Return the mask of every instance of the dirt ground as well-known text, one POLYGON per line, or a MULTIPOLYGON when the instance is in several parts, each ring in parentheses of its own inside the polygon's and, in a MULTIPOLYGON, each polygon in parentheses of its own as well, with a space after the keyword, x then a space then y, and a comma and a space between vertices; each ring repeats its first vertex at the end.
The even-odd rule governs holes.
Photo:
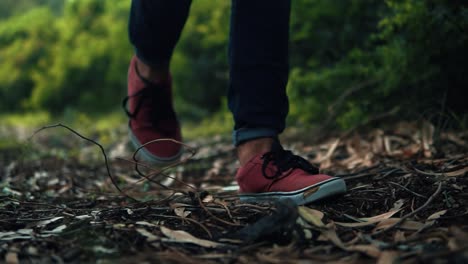
POLYGON ((325 137, 320 144, 312 143, 306 131, 289 133, 283 140, 285 147, 306 157, 323 171, 344 178, 349 189, 346 194, 304 206, 297 207, 288 202, 250 204, 239 201, 233 176, 237 167, 234 150, 228 139, 215 137, 186 143, 187 152, 181 163, 171 168, 155 168, 133 162, 124 127, 106 136, 94 134, 86 135, 60 127, 42 130, 31 139, 0 149, 0 262, 11 263, 80 263, 84 262, 119 263, 306 263, 330 262, 345 263, 468 263, 468 131, 439 131, 427 122, 411 123, 403 122, 384 129, 366 129, 325 137), (101 142, 103 151, 95 144, 101 142))

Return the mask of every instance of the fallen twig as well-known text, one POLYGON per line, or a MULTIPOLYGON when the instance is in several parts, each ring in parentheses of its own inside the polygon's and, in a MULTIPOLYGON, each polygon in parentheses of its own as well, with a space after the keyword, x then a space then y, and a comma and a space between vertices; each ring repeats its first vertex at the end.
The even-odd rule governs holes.
POLYGON ((237 223, 233 223, 222 219, 216 216, 211 212, 206 207, 201 199, 199 195, 197 195, 197 198, 200 205, 203 209, 205 211, 212 217, 216 220, 225 224, 233 226, 239 226, 241 225, 237 223))
POLYGON ((182 142, 172 139, 168 138, 164 138, 162 139, 157 139, 149 141, 143 144, 137 148, 134 152, 132 157, 135 162, 135 170, 142 176, 144 175, 143 174, 138 168, 139 163, 137 157, 138 152, 146 146, 152 144, 159 142, 168 141, 178 144, 179 144, 187 148, 187 149, 191 154, 190 156, 173 164, 167 166, 158 171, 154 172, 146 176, 154 176, 159 174, 169 169, 177 166, 186 162, 191 159, 195 154, 196 156, 196 149, 182 142))
MULTIPOLYGON (((182 190, 175 189, 162 184, 154 180, 153 178, 157 175, 161 174, 168 178, 170 178, 196 191, 197 189, 190 185, 176 178, 169 175, 165 174, 161 171, 156 172, 158 173, 151 173, 147 175, 145 174, 138 174, 144 178, 142 178, 131 184, 131 186, 127 187, 126 190, 130 190, 131 189, 138 184, 144 181, 145 180, 147 180, 158 185, 159 186, 165 189, 172 190, 178 192, 184 193, 184 191, 182 190)), ((129 160, 122 158, 116 158, 130 163, 133 163, 137 165, 143 166, 149 169, 153 169, 149 166, 135 161, 129 160)))
POLYGON ((173 216, 163 215, 155 214, 151 214, 152 216, 156 216, 166 218, 178 219, 184 221, 182 220, 186 220, 195 224, 202 228, 205 231, 209 237, 209 238, 213 238, 212 234, 207 227, 206 227, 201 223, 196 220, 187 217, 183 218, 179 216, 173 216))
POLYGON ((407 188, 406 187, 394 182, 389 181, 388 183, 396 186, 401 188, 402 189, 411 193, 415 195, 416 196, 423 198, 427 198, 426 196, 419 194, 407 188))
POLYGON ((106 153, 102 145, 94 140, 84 136, 75 130, 67 126, 60 123, 53 125, 45 126, 37 130, 30 136, 28 140, 31 140, 35 135, 44 130, 47 129, 53 128, 60 127, 64 128, 81 138, 87 141, 92 143, 100 148, 101 151, 104 158, 107 173, 112 183, 117 190, 126 197, 132 200, 133 201, 138 201, 138 200, 132 197, 122 190, 118 185, 116 181, 111 173, 110 167, 108 162, 108 158, 106 153))
POLYGON ((441 192, 442 188, 442 182, 439 182, 438 188, 436 190, 423 205, 418 208, 410 213, 400 218, 401 219, 394 224, 384 229, 378 231, 372 234, 373 235, 375 236, 376 235, 382 234, 396 227, 402 223, 407 219, 411 217, 419 212, 429 205, 438 195, 441 192))

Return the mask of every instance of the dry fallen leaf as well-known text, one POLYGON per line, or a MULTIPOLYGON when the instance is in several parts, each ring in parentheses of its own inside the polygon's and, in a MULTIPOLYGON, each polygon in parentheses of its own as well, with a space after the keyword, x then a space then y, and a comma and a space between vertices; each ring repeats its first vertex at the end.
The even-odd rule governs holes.
POLYGON ((190 215, 191 212, 189 211, 185 211, 185 208, 183 207, 178 207, 174 209, 174 213, 178 216, 184 218, 185 218, 189 215, 190 215))
POLYGON ((340 222, 334 222, 338 225, 346 227, 362 227, 372 225, 380 222, 389 218, 401 210, 402 209, 398 209, 396 210, 392 210, 388 212, 375 216, 367 218, 359 218, 357 219, 361 220, 365 222, 348 223, 340 222))
POLYGON ((447 210, 442 210, 440 211, 439 211, 429 216, 427 219, 429 221, 437 220, 439 218, 447 212, 447 210))
POLYGON ((112 227, 115 229, 126 229, 127 227, 127 225, 123 223, 115 223, 117 224, 113 224, 112 227))
POLYGON ((161 225, 160 229, 163 234, 171 240, 168 241, 172 242, 185 243, 190 243, 209 248, 214 248, 222 246, 222 244, 216 242, 203 239, 197 238, 186 232, 181 230, 172 230, 166 227, 162 226, 161 225))
MULTIPOLYGON (((399 228, 407 230, 418 230, 424 226, 424 224, 420 222, 408 220, 405 220, 404 222, 399 225, 399 228)), ((382 221, 378 223, 373 232, 383 229, 385 229, 393 225, 398 222, 402 218, 391 218, 383 220, 382 221)))
POLYGON ((207 195, 207 196, 203 198, 202 202, 206 203, 213 202, 214 199, 212 195, 207 195))
POLYGON ((388 219, 401 210, 402 209, 397 209, 399 210, 392 210, 388 212, 375 216, 367 218, 360 218, 361 220, 368 221, 381 221, 385 219, 388 219))
POLYGON ((443 172, 444 176, 451 177, 461 176, 468 172, 468 166, 467 166, 463 168, 455 171, 444 173, 443 172))
POLYGON ((468 166, 461 169, 455 171, 447 172, 433 172, 423 171, 416 168, 414 168, 414 170, 421 174, 433 176, 441 176, 452 177, 461 176, 468 172, 468 166))
POLYGON ((325 226, 321 219, 323 218, 324 214, 320 211, 310 208, 303 206, 299 206, 298 209, 299 215, 305 220, 309 223, 315 226, 320 227, 325 227, 325 226))
POLYGON ((424 121, 421 128, 421 141, 423 153, 426 158, 432 157, 433 134, 434 135, 435 128, 434 127, 430 122, 424 121))
POLYGON ((145 229, 141 228, 136 228, 136 231, 143 236, 146 237, 146 238, 148 242, 152 242, 161 239, 157 236, 156 236, 150 232, 145 229))
POLYGON ((395 263, 399 255, 398 251, 388 250, 384 250, 380 255, 377 261, 377 264, 391 264, 395 263))
POLYGON ((19 263, 18 255, 17 252, 9 251, 5 256, 5 262, 8 264, 15 264, 19 263))
POLYGON ((84 220, 92 218, 92 216, 88 215, 79 215, 74 217, 79 220, 84 220))
POLYGON ((144 226, 154 227, 156 227, 159 225, 154 224, 144 221, 139 221, 134 224, 144 226))
POLYGON ((48 231, 43 231, 43 233, 48 234, 56 234, 60 233, 68 227, 65 225, 61 225, 57 227, 52 230, 48 231))
POLYGON ((344 250, 346 250, 346 246, 344 244, 341 240, 336 233, 334 224, 333 222, 326 224, 326 229, 325 229, 321 231, 321 235, 316 239, 319 241, 329 241, 333 243, 336 246, 344 250))
POLYGON ((400 230, 396 230, 396 232, 394 234, 394 242, 398 243, 401 242, 405 242, 406 240, 406 236, 404 232, 400 230))
POLYGON ((380 129, 376 129, 371 132, 373 139, 371 143, 371 148, 373 153, 382 153, 386 152, 384 138, 384 131, 380 129))
POLYGON ((20 229, 16 231, 0 232, 0 241, 8 241, 20 239, 31 239, 33 235, 33 230, 31 229, 20 229))
POLYGON ((49 224, 64 218, 65 217, 59 216, 61 217, 56 217, 51 219, 37 222, 36 225, 38 227, 43 227, 49 224))
POLYGON ((396 210, 401 209, 405 202, 405 200, 404 199, 401 199, 397 200, 395 203, 394 201, 393 208, 392 207, 391 212, 392 210, 396 210))
POLYGON ((465 247, 468 243, 468 233, 464 231, 459 227, 455 226, 451 226, 450 228, 449 226, 449 231, 454 237, 450 239, 448 245, 451 250, 458 250, 461 248, 465 247))
POLYGON ((371 257, 377 258, 380 256, 381 252, 381 251, 377 246, 373 245, 367 245, 361 244, 359 245, 351 245, 347 247, 347 250, 350 251, 355 251, 363 253, 371 257))
POLYGON ((326 160, 332 159, 331 158, 332 156, 340 142, 340 139, 338 138, 331 144, 327 152, 323 158, 318 162, 320 163, 326 160))
POLYGON ((104 254, 112 254, 116 252, 117 250, 114 248, 108 248, 103 246, 97 245, 98 246, 93 246, 92 249, 94 252, 104 254))
POLYGON ((361 227, 373 225, 377 223, 379 221, 375 221, 371 222, 357 222, 353 223, 339 222, 335 222, 335 224, 340 226, 347 227, 361 227))

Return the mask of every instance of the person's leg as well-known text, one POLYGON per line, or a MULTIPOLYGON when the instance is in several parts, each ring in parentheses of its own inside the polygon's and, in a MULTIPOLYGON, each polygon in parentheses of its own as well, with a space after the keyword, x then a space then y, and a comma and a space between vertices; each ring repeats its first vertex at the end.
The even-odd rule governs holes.
POLYGON ((306 160, 287 151, 282 148, 277 137, 285 129, 285 121, 288 111, 288 99, 286 93, 286 88, 288 77, 288 44, 290 5, 290 0, 232 0, 232 7, 229 55, 230 73, 230 84, 228 92, 229 107, 233 114, 235 124, 233 139, 241 166, 236 175, 236 179, 240 187, 241 199, 249 201, 256 201, 264 199, 291 199, 298 204, 303 204, 335 194, 344 192, 346 188, 344 180, 322 174, 306 160))
POLYGON ((179 38, 188 16, 191 3, 191 0, 150 0, 132 0, 129 23, 129 35, 130 41, 135 48, 136 55, 141 62, 151 67, 155 71, 159 70, 164 71, 168 69, 174 48, 179 38))
POLYGON ((288 101, 286 93, 286 86, 288 78, 288 44, 290 5, 290 0, 263 1, 259 0, 246 1, 232 0, 232 7, 229 52, 230 76, 230 84, 228 92, 229 107, 233 114, 235 125, 233 136, 234 143, 238 148, 239 156, 241 163, 250 158, 250 153, 269 149, 272 141, 263 137, 275 137, 284 130, 286 117, 288 110, 288 101), (258 138, 264 138, 246 145, 241 143, 258 138))
MULTIPOLYGON (((136 54, 131 61, 128 74, 128 96, 123 102, 130 119, 129 125, 131 142, 138 148, 150 141, 165 139, 181 141, 180 127, 172 103, 172 85, 169 68, 170 60, 175 46, 188 16, 191 0, 132 0, 129 24, 129 33, 130 41, 134 45, 136 54)), ((139 157, 144 160, 156 164, 170 163, 177 160, 181 153, 181 145, 169 140, 164 140, 159 142, 146 145, 139 152, 139 157)))

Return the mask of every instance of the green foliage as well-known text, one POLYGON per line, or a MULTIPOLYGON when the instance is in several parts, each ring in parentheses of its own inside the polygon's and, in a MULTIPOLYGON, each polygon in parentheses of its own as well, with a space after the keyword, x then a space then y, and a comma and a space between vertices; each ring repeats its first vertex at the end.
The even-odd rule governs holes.
POLYGON ((15 114, 0 115, 0 122, 2 126, 21 127, 19 126, 34 127, 39 127, 51 121, 51 117, 49 113, 42 111, 40 112, 15 114))
POLYGON ((42 5, 46 5, 55 12, 60 11, 63 5, 64 0, 2 0, 0 3, 0 19, 4 19, 21 13, 37 7, 42 5))
POLYGON ((345 129, 365 121, 370 117, 388 112, 400 105, 402 110, 400 117, 418 117, 425 112, 442 112, 444 105, 455 109, 460 112, 466 111, 466 104, 459 99, 468 83, 463 77, 468 73, 467 67, 461 67, 463 58, 468 57, 467 51, 468 41, 466 31, 468 23, 467 4, 463 5, 458 1, 388 0, 384 2, 367 0, 357 1, 324 1, 308 1, 308 8, 304 9, 302 3, 297 3, 299 13, 314 14, 307 24, 293 21, 293 42, 292 46, 300 48, 309 44, 309 56, 294 59, 289 92, 292 102, 304 107, 291 107, 291 119, 305 123, 318 122, 328 114, 328 108, 339 96, 350 92, 340 110, 336 113, 338 125, 345 129), (319 33, 307 35, 303 32, 310 28, 318 28, 319 33), (325 34, 320 31, 325 30, 325 34))
POLYGON ((124 94, 124 89, 126 82, 126 75, 127 65, 131 52, 130 45, 124 41, 110 41, 114 39, 124 39, 126 35, 125 27, 127 23, 126 12, 129 6, 112 1, 88 1, 68 1, 64 9, 64 14, 56 24, 58 31, 58 40, 54 44, 54 53, 46 59, 48 68, 45 72, 34 76, 35 86, 30 98, 30 107, 35 108, 44 108, 56 112, 62 111, 67 107, 75 108, 90 112, 101 111, 117 105, 124 94))
POLYGON ((50 54, 50 46, 47 45, 56 38, 54 29, 50 27, 54 18, 48 9, 44 8, 38 9, 34 9, 14 19, 0 23, 0 93, 1 100, 0 107, 0 111, 13 110, 18 110, 25 106, 27 99, 33 88, 34 84, 33 76, 44 67, 45 60, 50 54))
POLYGON ((27 109, 44 109, 56 113, 61 112, 67 108, 74 108, 90 112, 107 110, 119 104, 125 90, 127 64, 131 53, 131 48, 126 39, 126 30, 128 3, 124 2, 88 0, 84 1, 66 1, 62 15, 57 18, 46 8, 38 8, 12 18, 0 24, 0 55, 3 62, 0 67, 0 90, 2 97, 2 111, 15 111, 27 109), (111 41, 114 39, 122 41, 111 41))
MULTIPOLYGON (((295 0, 292 7, 291 36, 291 68, 288 92, 291 103, 289 122, 306 125, 322 122, 331 115, 336 126, 346 129, 399 106, 402 114, 413 117, 432 111, 440 111, 449 106, 454 114, 466 113, 466 101, 461 95, 468 85, 465 61, 468 56, 468 4, 461 1, 441 0, 295 0)), ((129 1, 101 0, 15 0, 3 0, 0 4, 0 85, 0 112, 47 111, 54 113, 97 112, 105 113, 119 107, 125 91, 128 62, 133 52, 127 38, 127 26, 129 1)), ((227 47, 230 1, 197 0, 193 2, 190 16, 172 60, 171 69, 174 77, 176 107, 182 119, 196 122, 214 114, 213 120, 224 124, 225 118, 229 116, 223 102, 228 82, 227 47)))
POLYGON ((184 125, 182 130, 184 137, 190 139, 194 139, 202 137, 208 137, 214 135, 221 135, 229 137, 230 136, 230 132, 234 126, 233 120, 229 111, 228 112, 227 100, 223 99, 222 101, 220 110, 206 118, 206 117, 200 122, 189 122, 184 125))
POLYGON ((211 114, 220 109, 223 97, 226 93, 228 85, 227 42, 229 26, 230 1, 199 0, 193 2, 189 17, 178 45, 175 52, 172 63, 172 71, 175 78, 176 100, 176 106, 180 114, 184 117, 190 119, 199 119, 211 114))

